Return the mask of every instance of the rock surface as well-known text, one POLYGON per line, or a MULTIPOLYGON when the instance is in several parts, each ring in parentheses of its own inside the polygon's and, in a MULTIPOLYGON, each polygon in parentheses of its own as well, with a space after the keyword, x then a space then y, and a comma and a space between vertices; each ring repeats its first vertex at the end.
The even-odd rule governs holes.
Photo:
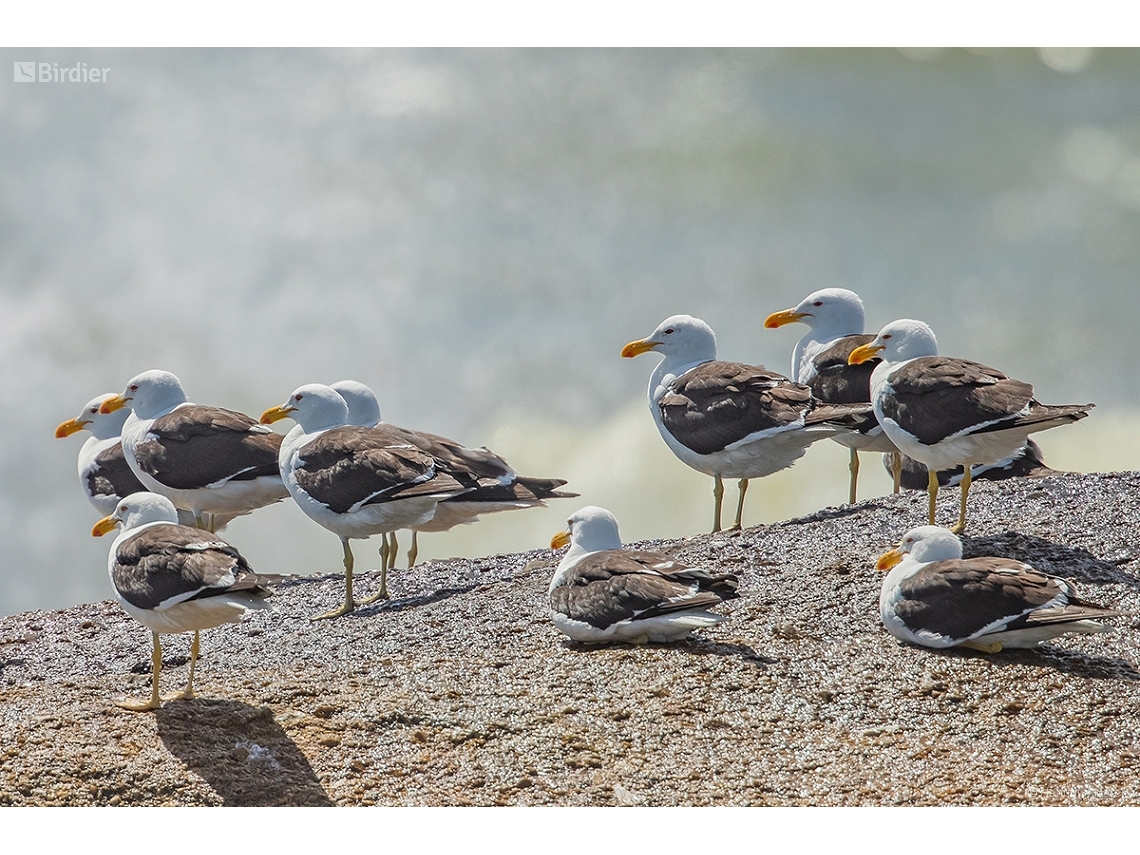
MULTIPOLYGON (((1113 634, 1065 637, 1037 650, 996 654, 941 652, 900 645, 880 627, 875 558, 926 516, 923 494, 881 498, 747 531, 650 544, 740 576, 742 597, 722 607, 733 619, 682 644, 588 648, 563 640, 548 619, 545 592, 557 556, 548 551, 432 563, 392 574, 393 599, 331 622, 310 623, 306 617, 336 605, 343 589, 339 574, 277 584, 274 611, 204 633, 195 700, 167 702, 157 713, 127 713, 111 703, 118 695, 146 696, 150 677, 150 633, 109 602, 0 618, 0 805, 444 805, 485 804, 632 805, 1134 805, 1140 803, 1140 680, 1137 617, 1140 612, 1140 472, 974 484, 967 554, 1011 555, 1077 581, 1083 597, 1126 611, 1113 634)), ((165 637, 164 694, 184 686, 190 636, 165 637)), ((958 491, 943 490, 939 515, 951 522, 958 491)), ((335 568, 341 552, 330 536, 328 565, 335 568)), ((360 595, 370 593, 376 577, 364 575, 360 595)))

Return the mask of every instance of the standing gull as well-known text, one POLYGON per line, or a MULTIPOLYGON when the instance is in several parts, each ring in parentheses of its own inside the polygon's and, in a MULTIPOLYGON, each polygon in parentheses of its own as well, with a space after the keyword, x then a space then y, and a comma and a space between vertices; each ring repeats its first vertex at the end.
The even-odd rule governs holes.
POLYGON ((382 569, 380 592, 358 603, 353 598, 353 557, 349 541, 419 525, 431 519, 440 501, 468 490, 440 468, 436 460, 387 427, 348 426, 348 407, 340 394, 323 384, 307 384, 296 389, 285 403, 265 411, 260 418, 265 425, 289 417, 298 423, 282 440, 279 461, 281 477, 299 507, 316 522, 341 538, 346 580, 345 600, 339 608, 317 616, 313 620, 342 616, 360 606, 388 597, 385 565, 382 569))
POLYGON ((138 712, 160 707, 159 685, 162 657, 160 634, 194 631, 187 687, 174 698, 194 698, 193 682, 201 630, 240 620, 247 611, 265 608, 270 591, 235 548, 220 539, 206 536, 201 530, 177 524, 176 509, 167 497, 143 491, 121 499, 114 512, 94 525, 91 535, 100 537, 120 525, 122 529, 109 550, 108 569, 117 600, 126 612, 152 631, 153 645, 152 692, 149 701, 118 701, 120 707, 138 712))
POLYGON ((880 614, 888 633, 903 641, 933 648, 959 646, 994 653, 1004 648, 1031 648, 1064 633, 1097 633, 1112 630, 1098 621, 1121 613, 1079 600, 1071 583, 1012 559, 995 557, 962 558, 962 543, 955 534, 938 526, 923 526, 908 531, 898 547, 879 557, 877 569, 890 571, 881 587, 880 614))
POLYGON ((92 435, 83 443, 78 456, 78 471, 81 483, 88 498, 97 511, 104 516, 112 514, 123 497, 146 490, 128 465, 123 454, 120 438, 123 425, 129 415, 129 411, 121 410, 107 414, 100 413, 101 404, 116 397, 115 393, 104 393, 88 402, 78 416, 61 423, 54 434, 59 439, 87 429, 92 435))
POLYGON ((737 595, 737 578, 729 574, 715 574, 702 568, 689 566, 662 553, 623 549, 615 516, 600 507, 586 506, 568 518, 567 529, 551 538, 551 549, 571 546, 560 562, 548 589, 551 613, 555 626, 572 640, 589 643, 620 642, 637 643, 674 641, 685 637, 693 630, 714 626, 727 618, 708 610, 737 595))
POLYGON ((105 414, 130 406, 133 411, 123 427, 122 442, 125 459, 134 473, 147 489, 168 497, 176 507, 190 511, 201 528, 215 529, 220 515, 232 516, 244 514, 289 496, 276 466, 281 437, 243 413, 188 402, 178 377, 167 371, 151 370, 133 377, 122 394, 102 403, 101 412, 105 414))
POLYGON ((737 511, 732 529, 739 530, 748 480, 765 476, 789 467, 804 454, 810 443, 855 429, 872 418, 870 404, 824 404, 813 397, 809 388, 759 366, 717 360, 715 334, 705 322, 687 315, 678 315, 665 319, 649 337, 626 344, 621 354, 628 358, 654 350, 665 355, 651 375, 648 390, 649 405, 654 422, 667 445, 683 463, 714 478, 714 532, 720 530, 724 477, 740 479, 737 511))
POLYGON ((928 468, 929 524, 934 525, 939 471, 965 466, 962 482, 959 520, 953 531, 958 534, 965 530, 967 499, 974 464, 990 464, 1018 453, 1031 433, 1086 418, 1093 404, 1046 406, 1033 399, 1033 387, 979 363, 963 359, 938 356, 937 343, 932 329, 921 321, 902 319, 887 324, 871 343, 853 349, 848 360, 856 365, 881 353, 883 361, 872 371, 872 400, 879 422, 896 447, 928 468))
MULTIPOLYGON (((434 457, 441 469, 471 490, 460 495, 441 500, 432 519, 411 528, 412 540, 408 555, 408 566, 413 567, 418 553, 418 532, 444 532, 458 525, 474 523, 483 513, 546 506, 545 499, 577 497, 576 493, 557 491, 567 482, 563 479, 536 478, 518 475, 504 459, 485 447, 471 448, 437 435, 386 425, 418 448, 434 457)), ((380 408, 375 394, 366 384, 345 380, 331 386, 345 401, 348 407, 348 424, 369 427, 381 425, 380 408)), ((395 566, 397 547, 395 531, 384 535, 384 544, 379 552, 388 570, 395 566)))
MULTIPOLYGON (((795 345, 792 356, 792 379, 809 386, 817 399, 831 404, 870 402, 870 378, 877 359, 854 366, 848 363, 850 351, 874 340, 874 335, 864 335, 864 307, 858 295, 848 289, 828 288, 811 293, 797 307, 768 315, 764 325, 767 329, 797 322, 806 324, 810 329, 795 345)), ((834 436, 833 440, 850 449, 850 480, 849 503, 856 503, 860 451, 885 453, 889 461, 888 470, 893 476, 895 493, 899 492, 901 459, 898 451, 877 422, 868 421, 863 429, 834 436)))

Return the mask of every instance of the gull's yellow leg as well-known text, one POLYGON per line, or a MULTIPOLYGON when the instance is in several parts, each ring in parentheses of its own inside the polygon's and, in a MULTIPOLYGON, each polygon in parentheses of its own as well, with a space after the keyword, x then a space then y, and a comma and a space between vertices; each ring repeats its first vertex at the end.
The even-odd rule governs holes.
POLYGON ((902 455, 900 451, 890 452, 891 462, 891 469, 893 477, 893 493, 898 495, 901 491, 902 455))
POLYGON ((958 523, 950 530, 957 535, 963 533, 966 527, 966 516, 967 498, 972 478, 972 465, 967 463, 964 467, 964 473, 961 485, 960 514, 958 523))
POLYGON ((938 481, 937 472, 929 469, 928 474, 929 519, 929 525, 935 525, 936 502, 939 485, 938 481))
POLYGON ((997 641, 988 643, 972 640, 963 642, 959 646, 991 654, 1000 652, 1003 648, 1002 643, 997 641))
POLYGON ((381 567, 382 571, 387 567, 389 552, 388 532, 384 532, 382 535, 382 542, 379 550, 379 554, 381 558, 381 567))
POLYGON ((723 495, 724 490, 723 486, 723 482, 720 475, 714 475, 714 487, 713 491, 714 499, 714 523, 712 533, 720 532, 721 528, 721 514, 723 495))
POLYGON ((734 523, 730 530, 740 531, 742 526, 742 513, 745 499, 745 495, 748 487, 748 479, 741 479, 739 482, 739 494, 737 511, 734 523))
POLYGON ((398 545, 394 532, 390 534, 385 532, 382 536, 384 544, 380 552, 382 560, 381 575, 381 583, 379 591, 373 595, 359 601, 359 606, 369 605, 378 601, 389 599, 389 595, 386 585, 386 577, 389 566, 394 566, 398 553, 398 545))
POLYGON ((415 564, 418 553, 418 532, 415 530, 412 531, 412 542, 408 554, 408 569, 412 568, 415 564))
POLYGON ((186 688, 182 691, 165 699, 168 700, 175 700, 192 699, 196 697, 193 688, 193 683, 195 671, 196 661, 199 655, 200 645, 199 646, 200 632, 195 629, 193 641, 191 647, 191 656, 189 668, 188 682, 186 688))
POLYGON ((344 552, 344 561, 346 581, 346 591, 344 603, 337 609, 309 618, 313 621, 338 617, 353 611, 355 607, 355 602, 353 598, 353 571, 354 561, 348 538, 342 538, 342 544, 344 552))
POLYGON ((152 692, 149 701, 144 702, 125 699, 114 702, 117 706, 132 711, 147 711, 159 709, 161 702, 159 694, 159 680, 161 671, 162 655, 159 634, 152 632, 153 643, 152 664, 152 692))
POLYGON ((857 451, 853 447, 850 451, 850 461, 849 466, 850 476, 849 504, 854 504, 857 500, 857 482, 860 465, 857 451))
POLYGON ((198 529, 205 530, 209 530, 205 515, 203 513, 195 511, 194 514, 195 525, 198 529))

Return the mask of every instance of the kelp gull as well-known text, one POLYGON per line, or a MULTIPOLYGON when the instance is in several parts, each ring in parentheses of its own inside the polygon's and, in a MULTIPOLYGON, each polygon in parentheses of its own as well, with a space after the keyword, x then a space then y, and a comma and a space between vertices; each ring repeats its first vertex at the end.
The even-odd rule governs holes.
POLYGON ((1098 620, 1121 615, 1116 611, 1079 600, 1071 583, 1009 558, 987 557, 964 559, 960 538, 945 528, 924 525, 907 532, 898 547, 880 556, 876 568, 889 571, 880 594, 880 616, 889 633, 902 641, 933 648, 959 646, 995 653, 1004 648, 1031 648, 1062 634, 1112 631, 1098 620))
POLYGON ((662 553, 623 549, 616 519, 610 512, 598 507, 586 506, 569 517, 566 530, 555 535, 549 544, 553 550, 571 545, 558 566, 549 587, 551 615, 556 628, 575 641, 590 643, 619 642, 637 643, 674 641, 685 637, 694 629, 714 626, 727 618, 708 610, 727 599, 737 598, 737 578, 730 574, 716 574, 702 568, 689 566, 662 553))
MULTIPOLYGON (((810 387, 815 398, 828 403, 849 403, 870 402, 870 376, 878 361, 869 361, 856 366, 849 364, 848 357, 852 350, 873 340, 874 336, 864 334, 864 307, 858 295, 846 288, 826 288, 809 294, 797 307, 769 314, 764 324, 767 329, 798 322, 810 327, 793 349, 791 378, 810 387)), ((832 439, 850 450, 850 480, 849 503, 856 503, 860 451, 884 453, 888 455, 895 493, 900 492, 899 453, 877 422, 868 421, 862 430, 836 435, 832 439)))
POLYGON ((1083 419, 1094 404, 1046 406, 1034 399, 1032 385, 1012 379, 994 369, 970 360, 938 356, 937 342, 931 327, 920 321, 905 319, 888 323, 870 343, 854 349, 848 360, 855 365, 881 354, 882 362, 872 371, 872 400, 877 418, 896 447, 928 468, 929 523, 934 525, 938 482, 937 473, 960 465, 967 467, 962 481, 960 512, 954 531, 960 534, 966 527, 966 505, 973 465, 992 463, 1017 454, 1031 433, 1083 419))
POLYGON ((353 599, 353 557, 349 541, 419 525, 431 519, 439 502, 469 489, 441 469, 435 459, 386 426, 366 427, 347 425, 348 407, 340 394, 323 384, 307 384, 296 389, 283 404, 265 411, 260 418, 265 425, 289 417, 298 422, 281 443, 279 463, 281 477, 299 507, 316 522, 338 536, 342 543, 346 581, 345 600, 340 607, 312 619, 334 618, 352 611, 355 607, 388 597, 385 565, 378 594, 358 602, 353 599))
POLYGON ((267 607, 265 600, 271 592, 234 547, 195 528, 178 525, 175 506, 164 496, 143 491, 121 499, 113 513, 96 523, 91 534, 100 537, 120 525, 122 529, 110 548, 108 567, 113 588, 122 609, 152 631, 153 645, 152 692, 149 701, 117 701, 122 708, 138 711, 157 709, 160 705, 159 685, 162 657, 160 634, 194 631, 187 687, 173 698, 194 698, 193 683, 200 631, 238 620, 248 611, 267 607))
POLYGON ((151 370, 133 377, 122 394, 103 402, 101 412, 106 414, 130 406, 133 411, 122 428, 123 453, 132 471, 148 490, 167 496, 175 506, 191 512, 200 528, 217 529, 217 516, 234 517, 286 498, 289 494, 280 477, 276 463, 282 437, 243 413, 188 402, 178 378, 168 371, 151 370))
POLYGON ((815 399, 809 388, 762 367, 716 360, 716 337, 707 323, 687 315, 678 315, 665 319, 649 337, 625 345, 621 356, 629 358, 654 350, 665 355, 650 377, 648 392, 650 412, 666 444, 683 463, 714 478, 714 532, 719 531, 724 477, 740 479, 739 499, 733 529, 739 530, 748 480, 768 475, 794 465, 811 443, 853 430, 873 419, 870 404, 825 404, 815 399))

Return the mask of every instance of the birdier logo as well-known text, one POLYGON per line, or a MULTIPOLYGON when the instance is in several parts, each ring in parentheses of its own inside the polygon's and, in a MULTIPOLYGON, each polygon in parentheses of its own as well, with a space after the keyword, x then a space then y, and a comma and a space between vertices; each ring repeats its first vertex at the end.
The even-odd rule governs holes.
POLYGON ((35 62, 25 62, 15 61, 14 65, 13 78, 14 82, 27 83, 31 82, 80 83, 106 83, 111 68, 89 67, 86 63, 77 62, 72 66, 61 66, 57 63, 35 62))

